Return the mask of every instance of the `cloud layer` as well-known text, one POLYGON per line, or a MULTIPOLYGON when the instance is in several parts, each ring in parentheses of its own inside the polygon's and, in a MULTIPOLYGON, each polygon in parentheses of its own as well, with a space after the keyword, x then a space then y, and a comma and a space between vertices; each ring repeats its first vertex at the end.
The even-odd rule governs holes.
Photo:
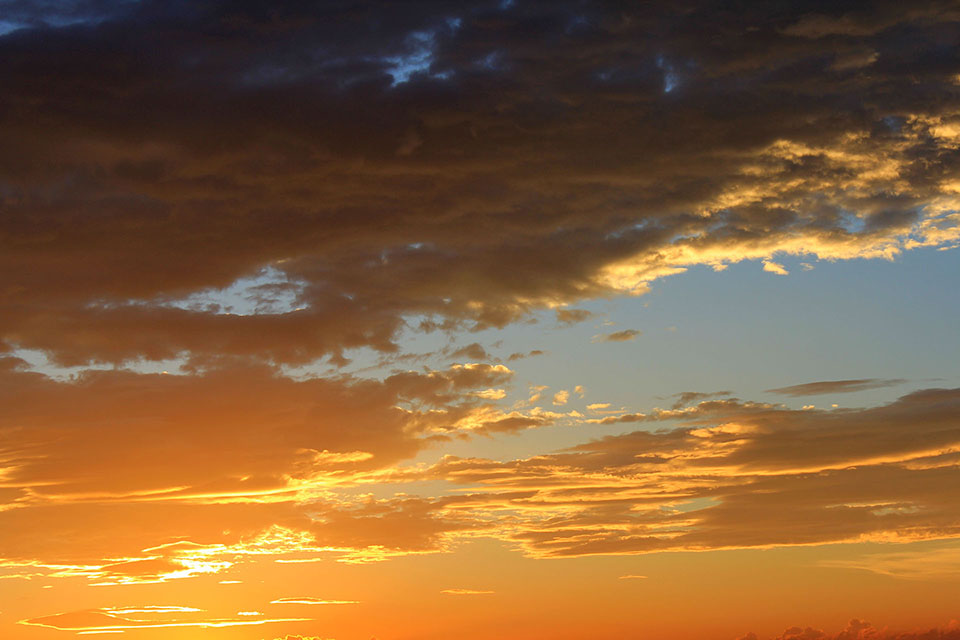
POLYGON ((960 452, 960 390, 932 389, 909 394, 886 406, 861 410, 792 410, 782 406, 729 400, 708 400, 689 408, 612 416, 595 421, 660 423, 679 421, 681 426, 611 436, 556 453, 507 462, 446 458, 433 472, 449 481, 475 487, 472 494, 447 501, 445 508, 498 510, 507 524, 500 533, 534 556, 565 556, 800 545, 864 541, 910 541, 956 537, 960 532, 956 517, 960 497, 956 463, 960 452))
POLYGON ((616 8, 584 2, 462 3, 439 12, 433 3, 346 5, 191 3, 145 0, 135 3, 12 4, 10 24, 22 27, 0 36, 0 150, 3 250, 0 337, 6 346, 42 349, 64 363, 235 354, 300 363, 362 345, 390 352, 402 326, 503 325, 539 307, 555 307, 599 296, 644 292, 649 282, 697 263, 715 266, 788 253, 824 259, 887 257, 917 246, 954 246, 958 238, 958 149, 960 145, 960 64, 952 38, 960 15, 952 2, 874 3, 869 12, 837 5, 779 4, 732 16, 707 3, 616 8), (224 313, 216 292, 244 278, 253 278, 234 313, 224 313))

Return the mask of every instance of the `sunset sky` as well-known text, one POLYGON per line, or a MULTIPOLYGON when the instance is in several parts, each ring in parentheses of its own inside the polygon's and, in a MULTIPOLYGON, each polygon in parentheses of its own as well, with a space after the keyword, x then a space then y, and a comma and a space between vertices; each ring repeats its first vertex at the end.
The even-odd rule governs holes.
POLYGON ((89 635, 149 640, 960 640, 960 5, 955 1, 598 1, 0 0, 0 640, 54 640, 89 635))

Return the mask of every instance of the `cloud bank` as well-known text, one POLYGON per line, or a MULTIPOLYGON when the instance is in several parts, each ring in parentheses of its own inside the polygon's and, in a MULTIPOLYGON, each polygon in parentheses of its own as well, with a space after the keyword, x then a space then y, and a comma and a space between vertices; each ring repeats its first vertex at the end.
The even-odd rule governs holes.
MULTIPOLYGON (((707 4, 618 7, 582 2, 460 3, 441 11, 428 2, 312 6, 276 1, 267 9, 236 3, 135 2, 13 4, 8 22, 18 28, 0 35, 0 176, 3 288, 0 292, 0 340, 6 349, 39 348, 61 363, 242 355, 298 364, 363 345, 390 353, 403 327, 501 326, 540 308, 558 308, 595 297, 644 293, 651 282, 694 265, 756 260, 781 273, 776 256, 801 255, 810 259, 889 258, 914 247, 953 247, 960 238, 958 159, 960 144, 960 61, 951 36, 960 17, 951 2, 876 2, 868 12, 790 2, 734 16, 707 4), (235 305, 222 302, 232 285, 235 305)), ((574 309, 557 315, 561 322, 580 321, 585 313, 574 309)))

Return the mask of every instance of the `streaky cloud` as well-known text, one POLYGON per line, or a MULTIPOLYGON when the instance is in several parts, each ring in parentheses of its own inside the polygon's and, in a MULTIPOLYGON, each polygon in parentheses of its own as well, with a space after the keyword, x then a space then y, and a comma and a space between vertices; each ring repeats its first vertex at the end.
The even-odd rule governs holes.
POLYGON ((793 396, 799 396, 822 395, 840 393, 850 393, 895 386, 908 382, 902 379, 880 379, 873 378, 869 379, 836 380, 812 382, 766 390, 770 393, 793 396))

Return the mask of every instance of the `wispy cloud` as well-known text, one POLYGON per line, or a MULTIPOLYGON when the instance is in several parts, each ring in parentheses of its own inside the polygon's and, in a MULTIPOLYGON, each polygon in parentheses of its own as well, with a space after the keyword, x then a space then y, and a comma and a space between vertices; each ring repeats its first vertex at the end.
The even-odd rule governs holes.
POLYGON ((820 566, 868 571, 876 574, 911 580, 924 580, 934 578, 942 578, 960 575, 960 547, 953 546, 945 548, 912 549, 860 555, 852 558, 823 560, 818 563, 820 566))
POLYGON ((593 342, 626 342, 635 340, 642 332, 635 329, 629 329, 611 333, 595 335, 592 339, 593 342))
POLYGON ((860 379, 825 381, 813 382, 766 390, 770 393, 793 396, 799 396, 820 395, 842 393, 850 393, 895 386, 905 383, 905 379, 881 379, 871 378, 869 379, 860 379))
POLYGON ((273 600, 269 604, 288 604, 311 605, 336 605, 359 604, 359 601, 349 600, 332 600, 310 597, 286 597, 273 600))
POLYGON ((93 609, 33 618, 19 621, 22 625, 42 627, 59 630, 94 633, 148 629, 173 628, 222 628, 244 626, 255 626, 276 623, 311 621, 311 618, 264 618, 245 616, 238 618, 206 618, 191 620, 174 619, 162 620, 131 619, 103 609, 93 609))

